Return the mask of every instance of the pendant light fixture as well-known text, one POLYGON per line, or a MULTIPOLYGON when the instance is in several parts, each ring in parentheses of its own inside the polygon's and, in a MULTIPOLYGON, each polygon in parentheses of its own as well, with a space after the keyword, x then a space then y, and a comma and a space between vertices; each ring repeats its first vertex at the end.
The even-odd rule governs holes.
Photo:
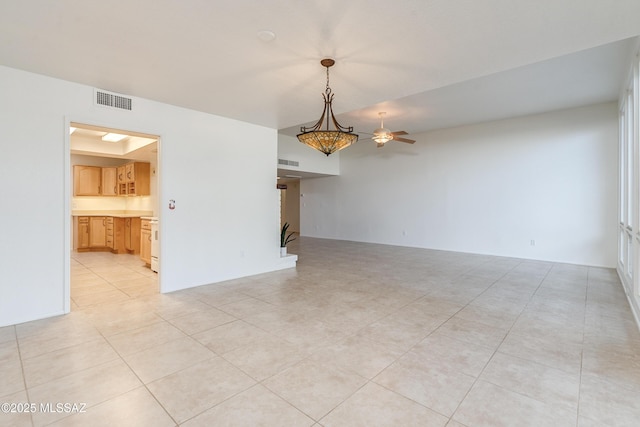
POLYGON ((358 140, 358 135, 353 132, 353 127, 345 127, 340 125, 335 118, 332 108, 333 94, 329 85, 329 68, 336 63, 333 59, 326 58, 321 61, 321 65, 326 67, 326 89, 323 95, 324 99, 324 109, 322 115, 315 125, 308 127, 301 127, 301 133, 297 135, 299 141, 327 155, 327 156, 348 146, 354 143, 358 140), (326 128, 322 129, 323 123, 326 123, 326 128), (330 129, 331 123, 335 129, 330 129))

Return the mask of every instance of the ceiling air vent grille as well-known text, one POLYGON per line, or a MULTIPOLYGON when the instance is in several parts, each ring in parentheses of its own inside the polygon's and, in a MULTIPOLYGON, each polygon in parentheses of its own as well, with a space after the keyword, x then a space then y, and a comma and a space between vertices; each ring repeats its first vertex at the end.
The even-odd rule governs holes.
POLYGON ((281 165, 294 166, 298 167, 299 166, 299 162, 297 161, 282 159, 278 159, 278 164, 281 165))
POLYGON ((95 90, 95 103, 98 105, 132 111, 132 99, 119 95, 99 90, 95 90))

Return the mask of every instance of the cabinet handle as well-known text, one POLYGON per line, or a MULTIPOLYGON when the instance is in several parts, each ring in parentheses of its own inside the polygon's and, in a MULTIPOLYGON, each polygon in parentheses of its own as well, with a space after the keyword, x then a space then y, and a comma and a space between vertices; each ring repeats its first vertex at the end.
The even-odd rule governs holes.
POLYGON ((131 176, 131 171, 130 171, 128 172, 127 173, 127 178, 129 178, 130 180, 131 176))
POLYGON ((113 191, 115 195, 117 192, 117 186, 114 186, 114 187, 113 191))
POLYGON ((149 235, 148 238, 149 241, 151 241, 151 235, 149 235))

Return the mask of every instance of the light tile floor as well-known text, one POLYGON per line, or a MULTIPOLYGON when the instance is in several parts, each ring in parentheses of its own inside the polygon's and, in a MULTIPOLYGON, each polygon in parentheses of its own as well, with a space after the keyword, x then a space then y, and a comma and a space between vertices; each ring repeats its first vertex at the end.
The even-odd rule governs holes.
POLYGON ((155 274, 144 268, 137 257, 101 253, 74 254, 72 269, 72 312, 65 316, 0 328, 0 401, 14 403, 13 410, 31 404, 32 413, 0 414, 0 425, 111 426, 311 426, 637 426, 640 419, 640 336, 614 270, 562 264, 300 237, 289 249, 300 256, 297 268, 164 295, 158 293, 155 274), (85 413, 69 413, 63 405, 59 412, 56 403, 86 404, 85 413))

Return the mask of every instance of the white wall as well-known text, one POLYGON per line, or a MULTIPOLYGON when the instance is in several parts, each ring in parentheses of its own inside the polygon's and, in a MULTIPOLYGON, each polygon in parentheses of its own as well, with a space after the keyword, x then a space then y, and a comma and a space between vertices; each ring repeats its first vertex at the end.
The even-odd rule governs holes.
POLYGON ((443 130, 411 136, 418 141, 413 145, 392 142, 377 150, 372 142, 362 141, 342 151, 340 176, 301 181, 301 229, 302 235, 369 242, 612 267, 616 266, 617 145, 617 108, 611 103, 443 130))
POLYGON ((161 137, 159 171, 161 234, 161 287, 165 292, 283 268, 279 257, 278 196, 275 184, 277 149, 277 130, 253 125, 138 98, 134 99, 132 112, 93 106, 93 88, 0 66, 0 140, 4 161, 0 173, 4 185, 1 204, 4 228, 0 236, 0 326, 65 313, 69 308, 68 288, 70 237, 70 173, 68 123, 72 121, 157 135, 161 137), (168 199, 176 199, 176 210, 167 210, 168 199), (228 176, 234 176, 233 185, 229 185, 228 176))

